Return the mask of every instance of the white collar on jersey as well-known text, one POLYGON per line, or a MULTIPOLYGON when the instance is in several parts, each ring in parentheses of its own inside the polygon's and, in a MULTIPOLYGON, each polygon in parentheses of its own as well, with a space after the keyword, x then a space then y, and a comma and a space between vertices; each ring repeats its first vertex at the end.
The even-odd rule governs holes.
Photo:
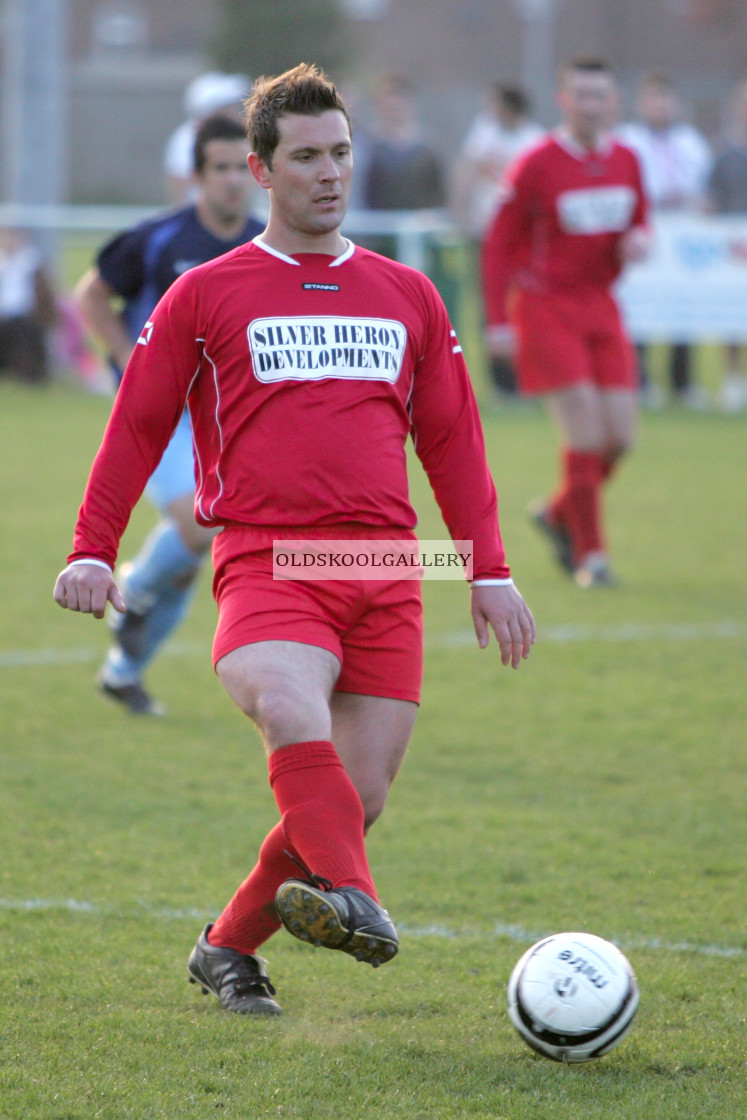
MULTIPOLYGON (((301 262, 275 249, 265 242, 259 234, 253 239, 253 243, 269 254, 287 263, 300 266, 301 262)), ((354 243, 348 239, 345 239, 347 246, 343 253, 332 261, 328 267, 335 267, 339 266, 349 259, 353 254, 356 247, 354 243)))
POLYGON ((597 155, 608 154, 612 148, 613 144, 612 136, 606 132, 600 135, 594 148, 590 149, 578 143, 571 135, 566 127, 562 126, 553 132, 553 136, 558 144, 575 157, 581 159, 586 157, 592 152, 597 155))

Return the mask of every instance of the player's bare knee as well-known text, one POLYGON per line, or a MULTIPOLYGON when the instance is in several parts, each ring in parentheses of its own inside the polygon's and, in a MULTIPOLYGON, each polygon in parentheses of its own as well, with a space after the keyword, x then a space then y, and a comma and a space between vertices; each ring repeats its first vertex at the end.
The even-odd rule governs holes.
POLYGON ((262 690, 255 696, 251 711, 247 712, 257 725, 270 751, 291 743, 313 740, 329 740, 331 733, 331 718, 328 705, 321 698, 290 684, 282 687, 273 685, 262 690))
POLYGON ((612 464, 616 463, 628 454, 632 448, 634 439, 632 435, 617 436, 607 444, 603 452, 605 459, 612 464))

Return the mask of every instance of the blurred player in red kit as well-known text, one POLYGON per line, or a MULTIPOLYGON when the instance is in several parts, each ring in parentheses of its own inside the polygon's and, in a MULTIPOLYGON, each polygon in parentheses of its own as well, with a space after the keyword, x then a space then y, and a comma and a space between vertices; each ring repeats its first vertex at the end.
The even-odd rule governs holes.
POLYGON ((213 652, 216 671, 230 696, 261 730, 280 819, 262 843, 257 864, 218 918, 202 932, 188 961, 189 978, 217 996, 224 1009, 244 1014, 279 1014, 266 964, 256 951, 281 925, 300 939, 344 952, 377 968, 398 952, 398 933, 378 898, 365 850, 365 833, 380 814, 407 747, 420 697, 422 630, 419 580, 274 580, 272 562, 274 540, 413 540, 416 517, 407 493, 405 442, 410 431, 453 539, 474 541, 471 610, 478 642, 484 648, 493 629, 505 664, 518 668, 535 639, 534 621, 507 568, 479 418, 461 348, 436 289, 423 274, 356 246, 340 233, 351 184, 353 163, 349 115, 333 84, 315 68, 302 65, 277 78, 259 78, 246 105, 252 174, 271 199, 268 227, 249 244, 183 274, 158 303, 135 346, 87 486, 67 567, 58 577, 54 597, 61 606, 102 617, 108 600, 120 612, 126 605, 111 573, 126 520, 187 403, 192 423, 197 469, 196 520, 220 528, 213 546, 218 623, 213 652))
POLYGON ((632 442, 635 431, 637 380, 634 352, 624 330, 611 287, 626 263, 643 258, 648 248, 647 205, 636 155, 609 135, 617 106, 617 84, 609 64, 596 58, 579 58, 561 67, 557 96, 564 123, 509 168, 502 190, 502 199, 483 245, 483 282, 487 314, 487 343, 494 356, 516 355, 520 391, 543 397, 559 429, 562 443, 559 487, 546 504, 532 510, 535 523, 551 541, 558 562, 584 588, 613 582, 603 530, 602 488, 632 442))

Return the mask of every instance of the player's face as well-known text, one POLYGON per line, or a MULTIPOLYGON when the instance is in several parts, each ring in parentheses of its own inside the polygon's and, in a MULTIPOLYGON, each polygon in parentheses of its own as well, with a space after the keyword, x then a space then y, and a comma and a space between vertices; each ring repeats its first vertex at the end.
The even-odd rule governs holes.
POLYGON ((680 106, 679 99, 674 91, 666 87, 653 85, 644 89, 640 96, 638 104, 639 117, 654 130, 667 130, 677 119, 680 112, 680 106))
POLYGON ((611 127, 615 118, 618 105, 617 88, 612 75, 602 72, 571 71, 564 75, 557 96, 558 102, 571 135, 580 143, 590 146, 594 145, 604 131, 611 127))
POLYGON ((205 164, 197 178, 203 203, 219 222, 231 223, 246 213, 252 180, 247 164, 248 142, 241 140, 224 140, 216 139, 208 142, 205 147, 205 164))
POLYGON ((304 237, 322 237, 338 230, 346 211, 351 185, 353 165, 351 137, 347 121, 343 113, 337 110, 329 110, 315 116, 289 114, 278 119, 279 141, 272 158, 272 166, 262 163, 254 154, 250 157, 252 169, 260 185, 271 191, 272 206, 271 223, 276 223, 289 234, 304 237))

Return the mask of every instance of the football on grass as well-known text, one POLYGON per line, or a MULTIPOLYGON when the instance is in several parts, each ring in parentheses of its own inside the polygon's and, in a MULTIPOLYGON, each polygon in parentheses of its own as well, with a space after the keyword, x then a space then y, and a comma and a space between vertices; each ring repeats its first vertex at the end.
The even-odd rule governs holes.
POLYGON ((525 1042, 540 1054, 555 1061, 571 1063, 585 1062, 610 1052, 630 1030, 639 1000, 639 990, 633 970, 623 953, 609 941, 589 933, 567 932, 552 935, 534 944, 517 963, 508 982, 508 1008, 511 1021, 525 1042))

